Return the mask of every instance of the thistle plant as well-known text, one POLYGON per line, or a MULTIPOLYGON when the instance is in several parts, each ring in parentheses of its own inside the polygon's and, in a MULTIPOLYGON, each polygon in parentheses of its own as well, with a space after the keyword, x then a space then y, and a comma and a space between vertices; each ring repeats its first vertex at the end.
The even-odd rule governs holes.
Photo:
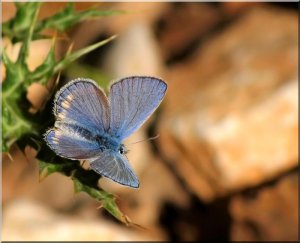
MULTIPOLYGON (((107 11, 92 9, 79 12, 75 11, 71 2, 59 12, 45 19, 38 20, 38 15, 40 7, 42 3, 38 2, 28 2, 26 3, 15 3, 16 9, 16 13, 15 17, 2 24, 2 37, 8 38, 13 43, 21 43, 21 47, 16 61, 12 61, 8 56, 6 49, 2 47, 2 61, 5 67, 5 77, 2 84, 2 152, 7 153, 12 145, 17 144, 22 150, 27 146, 34 147, 38 152, 36 157, 39 164, 41 180, 54 172, 58 172, 71 178, 74 183, 75 192, 85 192, 95 199, 100 202, 102 207, 119 220, 126 224, 132 224, 126 215, 121 212, 116 203, 115 196, 103 190, 98 186, 98 182, 101 176, 92 170, 87 170, 82 167, 79 161, 73 161, 59 157, 50 150, 43 140, 43 135, 47 128, 53 125, 54 121, 51 114, 52 106, 52 98, 50 96, 48 103, 37 112, 33 114, 29 112, 30 103, 26 97, 28 87, 34 83, 38 83, 42 85, 46 86, 49 80, 53 79, 70 64, 82 56, 104 45, 113 39, 114 36, 97 43, 73 52, 67 52, 60 60, 56 60, 55 55, 55 48, 56 40, 52 37, 44 34, 45 30, 51 29, 57 32, 62 32, 82 21, 91 18, 120 14, 122 11, 107 11), (53 40, 50 50, 42 64, 32 71, 29 70, 27 63, 30 45, 33 41, 47 38, 52 38, 53 40)), ((51 90, 50 94, 54 94, 56 90, 51 90)))

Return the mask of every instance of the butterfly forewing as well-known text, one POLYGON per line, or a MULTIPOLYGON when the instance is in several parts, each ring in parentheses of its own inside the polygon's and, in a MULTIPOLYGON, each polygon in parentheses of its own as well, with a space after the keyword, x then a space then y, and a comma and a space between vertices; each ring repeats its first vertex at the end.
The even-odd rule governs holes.
POLYGON ((96 133, 102 134, 108 129, 109 125, 109 114, 110 116, 108 101, 104 93, 103 92, 94 81, 87 79, 77 79, 64 86, 57 94, 54 103, 55 103, 54 112, 58 120, 68 123, 76 124, 89 130, 96 133))
POLYGON ((134 76, 122 79, 111 86, 110 93, 111 116, 110 119, 110 131, 112 135, 117 137, 122 140, 130 135, 139 128, 158 106, 164 97, 167 87, 166 83, 159 79, 151 77, 134 76))

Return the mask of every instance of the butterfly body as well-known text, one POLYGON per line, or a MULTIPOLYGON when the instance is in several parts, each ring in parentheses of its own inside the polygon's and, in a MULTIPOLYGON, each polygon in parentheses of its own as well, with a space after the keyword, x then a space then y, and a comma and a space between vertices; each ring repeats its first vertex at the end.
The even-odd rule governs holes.
POLYGON ((158 106, 166 92, 167 86, 162 80, 150 77, 136 76, 122 79, 111 86, 109 99, 93 80, 85 79, 80 78, 70 82, 62 88, 57 94, 54 101, 54 113, 56 120, 54 127, 48 130, 45 135, 45 139, 49 147, 56 152, 59 156, 75 160, 88 160, 92 169, 100 174, 109 178, 121 184, 133 187, 139 187, 139 181, 130 166, 125 156, 127 150, 122 141, 139 128, 158 106))
POLYGON ((96 136, 96 140, 101 147, 105 150, 105 149, 110 150, 116 152, 120 151, 122 144, 115 139, 110 137, 109 135, 105 134, 101 136, 96 136))

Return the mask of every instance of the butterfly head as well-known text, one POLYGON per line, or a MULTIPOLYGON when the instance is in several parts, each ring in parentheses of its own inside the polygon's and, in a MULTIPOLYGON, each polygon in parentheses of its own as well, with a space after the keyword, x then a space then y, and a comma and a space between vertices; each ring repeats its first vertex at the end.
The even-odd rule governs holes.
POLYGON ((128 151, 126 147, 125 148, 124 144, 121 144, 118 150, 119 153, 123 155, 128 153, 128 151))

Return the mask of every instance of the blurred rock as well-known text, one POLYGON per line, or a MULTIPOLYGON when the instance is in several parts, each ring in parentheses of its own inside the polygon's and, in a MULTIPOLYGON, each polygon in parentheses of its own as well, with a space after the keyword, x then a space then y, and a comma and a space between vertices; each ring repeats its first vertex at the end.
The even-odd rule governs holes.
POLYGON ((18 198, 30 198, 45 204, 55 209, 65 211, 78 211, 82 210, 85 211, 85 208, 89 208, 90 211, 95 214, 95 210, 100 204, 94 200, 91 200, 85 193, 74 194, 73 180, 58 173, 53 174, 40 181, 39 182, 38 162, 34 159, 36 151, 27 147, 24 154, 15 144, 10 151, 13 160, 11 161, 6 155, 3 159, 2 175, 3 177, 3 203, 5 207, 7 205, 12 201, 16 200, 18 198))
POLYGON ((216 157, 216 165, 220 171, 222 171, 223 186, 229 188, 238 188, 255 184, 260 183, 267 179, 296 166, 298 154, 297 143, 298 117, 297 119, 298 105, 298 82, 295 80, 289 82, 276 90, 263 101, 255 105, 248 110, 230 113, 214 126, 211 126, 210 130, 204 131, 206 137, 217 152, 216 157))
POLYGON ((9 20, 15 15, 16 11, 16 9, 13 3, 9 2, 2 2, 2 7, 1 5, 2 9, 1 13, 2 15, 2 22, 5 22, 9 20))
POLYGON ((266 3, 258 2, 223 2, 221 3, 220 3, 222 10, 225 14, 232 15, 240 14, 245 11, 249 10, 250 7, 261 5, 266 3))
POLYGON ((92 219, 85 219, 80 217, 64 215, 65 214, 54 212, 43 204, 40 204, 30 200, 24 200, 20 199, 11 203, 4 208, 3 217, 2 239, 6 241, 46 241, 50 239, 53 241, 76 241, 87 241, 91 240, 104 241, 115 241, 156 240, 164 240, 164 237, 149 235, 147 231, 138 231, 131 228, 127 228, 110 223, 101 219, 96 220, 92 219))
POLYGON ((211 40, 206 43, 186 62, 172 66, 167 79, 170 84, 159 131, 160 135, 159 144, 165 159, 169 161, 186 183, 202 200, 209 201, 218 196, 223 195, 231 191, 255 185, 262 182, 296 166, 298 159, 298 83, 297 78, 298 54, 298 18, 296 13, 277 9, 254 8, 242 17, 238 21, 211 40))
POLYGON ((166 202, 171 202, 180 207, 187 207, 188 203, 188 196, 174 177, 168 168, 167 169, 161 160, 152 157, 151 162, 143 172, 140 177, 141 183, 141 188, 136 192, 131 192, 126 195, 122 196, 124 203, 120 202, 127 214, 139 224, 151 230, 158 227, 158 221, 162 205, 166 202))
MULTIPOLYGON (((110 3, 106 2, 101 8, 102 9, 120 10, 125 12, 120 14, 97 19, 82 23, 72 34, 72 40, 74 40, 74 49, 77 49, 83 47, 92 43, 98 38, 102 35, 123 35, 130 27, 139 23, 143 25, 151 26, 168 6, 166 3, 152 2, 118 2, 110 3), (111 6, 105 6, 109 4, 111 6), (86 38, 82 38, 83 35, 86 38)), ((126 47, 130 48, 129 46, 126 47)))
POLYGON ((127 76, 137 75, 160 76, 163 71, 162 59, 158 48, 158 44, 155 40, 151 29, 149 25, 142 23, 136 23, 129 26, 119 37, 114 44, 108 55, 106 59, 105 65, 107 72, 114 76, 116 78, 127 76))
POLYGON ((234 221, 231 232, 231 240, 236 241, 246 240, 247 241, 297 241, 298 237, 298 209, 298 175, 297 170, 285 176, 274 185, 269 185, 259 190, 252 190, 239 196, 233 197, 230 206, 230 210, 234 221))
POLYGON ((164 58, 168 61, 176 58, 189 50, 193 50, 193 46, 206 34, 216 26, 221 21, 221 16, 215 7, 206 3, 195 3, 188 3, 190 4, 180 3, 175 3, 168 5, 161 17, 156 24, 156 33, 160 46, 160 50, 164 58))
POLYGON ((3 182, 2 201, 4 204, 8 201, 14 199, 12 198, 18 197, 20 190, 28 190, 28 186, 27 182, 30 177, 36 183, 38 181, 38 177, 36 165, 30 162, 33 162, 28 159, 16 145, 13 145, 10 150, 10 157, 7 155, 3 155, 2 160, 2 174, 3 182))

